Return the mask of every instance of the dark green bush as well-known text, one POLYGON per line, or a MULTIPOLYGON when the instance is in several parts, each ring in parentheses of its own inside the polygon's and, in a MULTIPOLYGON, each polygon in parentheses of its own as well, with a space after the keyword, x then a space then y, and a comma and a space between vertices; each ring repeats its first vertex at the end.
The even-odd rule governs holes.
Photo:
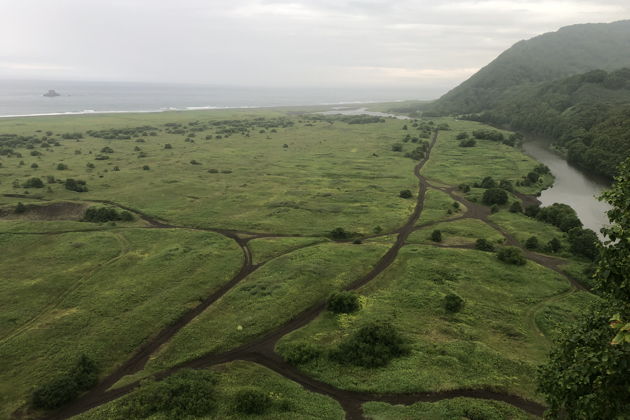
POLYGON ((498 259, 506 263, 516 265, 526 265, 526 260, 523 255, 521 249, 514 247, 504 247, 498 251, 497 256, 498 259))
POLYGON ((88 191, 86 184, 86 182, 82 180, 76 180, 69 178, 67 178, 64 184, 66 189, 71 191, 80 192, 84 192, 88 191))
POLYGON ((21 214, 25 212, 26 211, 26 207, 22 202, 18 202, 15 208, 14 212, 17 214, 21 214))
POLYGON ((488 189, 493 188, 497 188, 497 184, 495 180, 491 177, 485 177, 481 182, 479 185, 480 188, 488 189))
POLYGON ((254 414, 258 415, 263 414, 270 409, 272 405, 272 401, 268 394, 257 389, 246 389, 238 392, 235 396, 234 403, 235 401, 235 411, 244 414, 254 414))
POLYGON ((116 420, 141 419, 157 415, 161 418, 175 419, 208 416, 216 409, 216 398, 215 391, 216 379, 212 372, 200 370, 183 370, 159 382, 149 381, 142 384, 138 389, 122 402, 116 420))
POLYGON ((293 365, 298 365, 306 363, 317 358, 321 355, 321 351, 313 345, 308 343, 296 343, 298 344, 290 345, 280 350, 284 359, 289 363, 293 365))
POLYGON ((508 199, 508 195, 506 191, 502 189, 498 188, 490 188, 485 191, 482 198, 482 202, 487 205, 501 205, 507 203, 508 199))
POLYGON ((60 163, 57 166, 57 170, 67 170, 68 168, 68 166, 66 164, 60 163))
POLYGON ((399 194, 399 197, 406 199, 410 198, 412 197, 412 193, 411 191, 407 189, 408 190, 401 190, 399 194))
POLYGON ((26 181, 23 186, 25 188, 42 188, 44 187, 44 183, 41 179, 37 177, 33 177, 26 181))
POLYGON ((73 400, 78 396, 79 391, 76 381, 69 375, 65 375, 53 380, 35 389, 32 395, 31 402, 32 406, 37 409, 52 409, 57 408, 73 400))
POLYGON ((570 251, 577 255, 583 256, 594 261, 596 259, 599 253, 598 244, 599 244, 599 240, 595 232, 590 229, 583 229, 580 227, 576 227, 568 231, 568 238, 570 245, 570 251))
POLYGON ((371 368, 385 366, 394 358, 404 356, 408 354, 410 350, 406 341, 393 326, 387 323, 371 323, 362 327, 351 336, 341 343, 335 351, 331 352, 331 358, 343 364, 348 364, 371 368))
POLYGON ((339 292, 335 292, 330 295, 327 302, 327 309, 334 313, 351 313, 356 311, 360 309, 360 305, 358 297, 356 293, 349 291, 341 291, 339 292))
POLYGON ((494 245, 485 239, 483 238, 481 238, 476 240, 475 249, 488 252, 492 252, 496 251, 494 245))
POLYGON ((539 241, 537 237, 535 236, 531 236, 526 240, 525 245, 526 248, 531 250, 538 249, 539 247, 539 241))
POLYGON ((343 229, 344 228, 338 227, 334 229, 333 229, 330 234, 331 238, 335 240, 344 240, 348 238, 350 234, 343 229))
POLYGON ((431 240, 435 242, 441 242, 442 240, 442 235, 440 230, 434 230, 431 235, 431 240))
POLYGON ((562 247, 561 241, 554 237, 547 244, 547 249, 551 252, 555 253, 561 251, 562 247))
POLYGON ((31 403, 34 408, 43 409, 52 409, 57 408, 76 398, 81 391, 85 391, 96 385, 98 378, 98 369, 95 363, 85 355, 81 355, 75 365, 68 374, 63 375, 35 389, 31 398, 31 403))
POLYGON ((464 304, 464 300, 459 296, 455 294, 451 293, 446 295, 444 299, 444 306, 447 311, 452 313, 459 312, 463 309, 464 304))
POLYGON ((509 211, 513 213, 522 213, 523 211, 523 209, 521 204, 519 201, 515 201, 510 207, 509 211))

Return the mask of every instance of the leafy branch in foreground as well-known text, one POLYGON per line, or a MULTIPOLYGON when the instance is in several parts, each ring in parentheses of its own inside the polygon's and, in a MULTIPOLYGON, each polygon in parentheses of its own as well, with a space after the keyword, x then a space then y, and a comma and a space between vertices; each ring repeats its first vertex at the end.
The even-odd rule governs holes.
POLYGON ((613 207, 608 214, 611 225, 601 230, 607 239, 601 244, 595 277, 595 291, 602 299, 565 331, 552 351, 548 363, 539 369, 539 390, 545 395, 550 406, 548 414, 551 418, 572 419, 624 419, 630 411, 630 345, 628 321, 630 317, 630 158, 619 169, 619 174, 613 187, 601 196, 613 207))

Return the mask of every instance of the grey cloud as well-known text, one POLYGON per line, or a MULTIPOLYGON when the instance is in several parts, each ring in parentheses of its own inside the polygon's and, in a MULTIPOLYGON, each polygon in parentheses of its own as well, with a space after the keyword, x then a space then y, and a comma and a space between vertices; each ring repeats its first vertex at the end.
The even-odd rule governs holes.
POLYGON ((451 87, 517 41, 573 23, 619 20, 630 15, 630 4, 620 0, 589 1, 495 0, 400 1, 370 0, 204 0, 93 0, 22 0, 6 5, 0 18, 0 77, 58 78, 104 80, 134 80, 268 86, 289 85, 315 86, 356 85, 440 86, 451 87))

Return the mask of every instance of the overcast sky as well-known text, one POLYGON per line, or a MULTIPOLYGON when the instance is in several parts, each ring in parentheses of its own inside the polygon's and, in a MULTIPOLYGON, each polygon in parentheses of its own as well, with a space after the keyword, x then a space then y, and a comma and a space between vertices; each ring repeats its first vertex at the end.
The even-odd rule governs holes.
POLYGON ((0 0, 0 78, 133 81, 221 84, 255 86, 453 86, 469 76, 515 42, 574 23, 607 22, 630 18, 630 0, 541 1, 531 0, 256 0, 0 0))

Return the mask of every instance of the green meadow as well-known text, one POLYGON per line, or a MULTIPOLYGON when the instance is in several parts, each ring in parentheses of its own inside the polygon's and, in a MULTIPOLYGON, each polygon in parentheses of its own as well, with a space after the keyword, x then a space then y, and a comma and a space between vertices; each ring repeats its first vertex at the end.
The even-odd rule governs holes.
MULTIPOLYGON (((216 355, 253 343, 377 269, 377 275, 357 291, 360 309, 346 315, 323 311, 313 321, 281 338, 274 350, 284 358, 299 345, 315 350, 316 355, 292 366, 296 375, 307 375, 341 390, 399 393, 470 389, 490 389, 544 403, 536 389, 534 373, 560 329, 595 299, 587 291, 575 292, 565 276, 532 261, 515 267, 499 260, 496 253, 472 249, 481 238, 501 249, 507 238, 479 216, 483 188, 463 192, 449 187, 478 183, 486 177, 511 181, 517 193, 535 194, 553 182, 550 174, 527 186, 520 183, 538 164, 515 147, 480 139, 474 147, 460 147, 456 135, 487 126, 453 119, 346 118, 313 114, 321 108, 290 108, 17 118, 0 119, 0 393, 0 418, 40 418, 45 412, 31 407, 32 391, 66 374, 83 354, 98 366, 97 380, 113 373, 139 349, 219 289, 223 295, 152 351, 144 370, 118 377, 117 388, 208 355, 216 355), (355 332, 372 323, 385 322, 403 338, 409 351, 378 368, 343 364, 330 355, 355 332), (442 127, 420 173, 428 188, 420 204, 414 168, 426 154, 436 127, 442 127), (453 293, 463 301, 455 313, 445 309, 445 297, 453 293), (382 260, 406 228, 400 250, 391 261, 382 260), (417 220, 409 218, 419 203, 423 209, 417 220), (431 236, 436 229, 442 233, 438 244, 431 236), (246 274, 231 284, 241 269, 246 274), (470 208, 456 200, 465 197, 470 208)), ((203 367, 200 380, 213 382, 213 409, 195 418, 342 419, 345 413, 338 400, 303 388, 300 383, 258 364, 235 358, 229 363, 203 367), (237 410, 240 391, 254 389, 267 403, 264 413, 248 416, 237 410)), ((398 406, 377 402, 363 403, 364 415, 372 419, 529 418, 523 411, 496 401, 455 398, 437 402, 398 406)), ((557 237, 563 248, 546 256, 569 274, 587 283, 590 262, 571 253, 567 235, 551 225, 506 209, 518 196, 510 193, 509 200, 486 219, 524 244, 533 235, 544 244, 557 237)), ((83 419, 122 418, 133 393, 76 417, 83 419)), ((379 104, 373 108, 386 110, 392 104, 379 104)))

